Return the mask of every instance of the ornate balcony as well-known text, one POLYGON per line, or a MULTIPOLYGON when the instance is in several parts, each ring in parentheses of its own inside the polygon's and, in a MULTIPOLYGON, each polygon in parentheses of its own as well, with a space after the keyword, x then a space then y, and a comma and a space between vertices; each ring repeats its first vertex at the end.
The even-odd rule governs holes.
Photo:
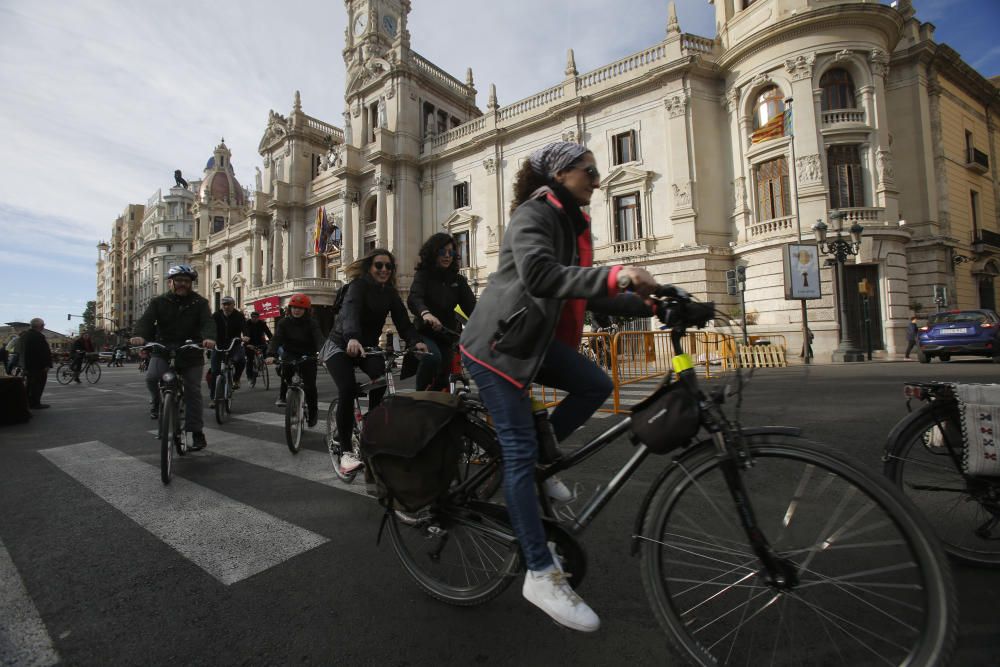
POLYGON ((822 111, 822 125, 824 129, 828 129, 839 126, 848 125, 865 125, 866 121, 865 116, 865 111, 862 109, 840 109, 836 110, 822 111))
POLYGON ((611 244, 611 252, 612 256, 630 256, 648 253, 650 239, 644 238, 616 242, 611 244))
POLYGON ((762 221, 747 228, 747 241, 751 242, 764 240, 770 238, 780 237, 794 232, 794 216, 785 216, 762 221))
POLYGON ((844 216, 844 228, 852 226, 856 221, 864 226, 883 222, 884 212, 884 208, 866 207, 855 207, 851 208, 840 208, 831 210, 841 212, 844 216))

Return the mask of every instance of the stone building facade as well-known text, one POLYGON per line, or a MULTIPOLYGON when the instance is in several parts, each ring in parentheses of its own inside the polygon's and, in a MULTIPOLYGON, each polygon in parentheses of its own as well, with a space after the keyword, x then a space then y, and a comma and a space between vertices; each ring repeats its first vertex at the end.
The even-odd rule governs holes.
POLYGON ((136 320, 142 315, 152 298, 167 290, 166 277, 170 266, 189 262, 194 228, 193 207, 201 181, 194 181, 186 188, 176 185, 165 194, 159 189, 149 198, 144 210, 144 215, 138 233, 133 259, 134 287, 133 314, 136 320))
MULTIPOLYGON (((479 290, 496 265, 515 173, 532 151, 558 138, 582 143, 594 152, 603 180, 591 203, 596 263, 642 264, 656 276, 733 311, 739 301, 726 293, 726 271, 746 267, 746 307, 755 334, 785 335, 791 350, 801 345, 802 303, 785 299, 783 250, 791 242, 813 242, 816 221, 862 225, 862 242, 844 267, 846 327, 856 335, 860 329, 858 282, 872 284, 873 346, 890 354, 905 346, 905 326, 914 309, 926 314, 937 307, 997 307, 996 285, 1000 260, 998 88, 933 39, 933 25, 920 22, 908 0, 889 5, 857 0, 714 0, 718 35, 713 39, 682 32, 671 3, 665 5, 663 40, 615 62, 581 74, 572 51, 552 87, 505 106, 491 84, 482 110, 471 70, 457 79, 411 49, 410 0, 344 0, 348 19, 343 55, 347 75, 344 115, 333 124, 305 114, 298 92, 287 115, 271 111, 258 149, 263 160, 253 192, 238 196, 240 186, 228 177, 228 197, 206 201, 203 185, 196 206, 200 221, 225 219, 224 229, 195 232, 193 261, 211 276, 213 291, 241 292, 244 307, 258 298, 308 292, 322 309, 331 303, 346 266, 376 245, 395 252, 403 287, 409 282, 421 242, 435 231, 448 230, 459 240, 462 270, 479 290), (325 222, 319 249, 315 231, 325 222)), ((838 344, 838 319, 833 270, 821 268, 822 298, 806 303, 817 356, 827 356, 838 344)))
POLYGON ((130 329, 137 316, 135 312, 135 281, 137 277, 134 261, 140 226, 144 216, 145 206, 136 204, 129 204, 113 223, 110 241, 98 243, 98 285, 95 316, 95 327, 110 332, 130 329))

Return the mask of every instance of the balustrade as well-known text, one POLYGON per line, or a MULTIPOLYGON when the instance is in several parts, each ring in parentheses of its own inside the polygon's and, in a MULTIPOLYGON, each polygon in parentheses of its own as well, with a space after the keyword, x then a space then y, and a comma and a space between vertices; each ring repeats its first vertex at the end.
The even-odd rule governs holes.
POLYGON ((660 44, 631 55, 580 76, 576 87, 580 90, 613 79, 637 69, 642 68, 664 58, 666 54, 666 47, 660 44))
POLYGON ((497 112, 499 121, 507 120, 521 114, 547 105, 563 97, 563 85, 559 84, 543 91, 537 94, 501 108, 497 112))
POLYGON ((416 69, 429 76, 448 87, 461 96, 467 96, 469 92, 468 88, 461 82, 452 76, 418 54, 411 51, 410 54, 412 63, 416 69))
POLYGON ((862 109, 842 109, 838 110, 822 111, 822 122, 824 127, 840 124, 865 124, 865 111, 862 109))
POLYGON ((779 236, 792 232, 794 221, 794 216, 787 216, 768 220, 752 225, 747 228, 747 238, 752 241, 774 236, 779 236))
POLYGON ((853 207, 849 208, 832 209, 842 213, 845 228, 851 226, 856 222, 863 225, 877 223, 881 222, 884 214, 884 208, 868 207, 853 207))

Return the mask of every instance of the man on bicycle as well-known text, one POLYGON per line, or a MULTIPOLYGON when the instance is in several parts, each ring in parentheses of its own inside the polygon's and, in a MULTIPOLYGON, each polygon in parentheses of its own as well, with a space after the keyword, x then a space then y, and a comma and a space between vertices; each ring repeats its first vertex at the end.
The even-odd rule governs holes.
MULTIPOLYGON (((216 328, 206 299, 193 291, 192 286, 198 275, 196 270, 187 265, 176 265, 168 270, 168 292, 154 298, 135 326, 136 336, 129 341, 134 345, 143 345, 150 339, 169 347, 182 345, 188 340, 200 341, 203 347, 210 349, 215 347, 216 328)), ((176 354, 175 366, 184 383, 185 409, 185 430, 192 433, 192 450, 202 449, 207 445, 203 430, 202 398, 200 385, 204 364, 204 357, 199 350, 183 350, 176 354)), ((154 401, 149 415, 154 419, 159 418, 159 380, 169 367, 167 353, 160 348, 153 348, 145 382, 154 401)))
POLYGON ((74 381, 80 383, 80 373, 87 354, 94 353, 94 346, 89 333, 84 331, 74 342, 72 348, 73 361, 72 362, 72 368, 74 375, 74 381))
POLYGON ((269 340, 273 338, 273 334, 265 321, 261 319, 257 311, 252 311, 244 329, 244 341, 247 346, 246 352, 247 362, 247 375, 251 385, 255 385, 257 374, 254 356, 263 353, 269 340))
MULTIPOLYGON (((210 408, 214 408, 216 398, 214 394, 216 379, 220 373, 223 355, 235 338, 242 338, 242 334, 247 322, 242 312, 236 309, 236 303, 234 298, 230 296, 224 296, 221 300, 221 310, 215 312, 212 316, 216 326, 216 342, 217 348, 211 352, 211 365, 208 380, 210 399, 210 408)), ((233 390, 238 389, 245 363, 242 345, 237 345, 230 354, 230 362, 234 365, 233 390)))

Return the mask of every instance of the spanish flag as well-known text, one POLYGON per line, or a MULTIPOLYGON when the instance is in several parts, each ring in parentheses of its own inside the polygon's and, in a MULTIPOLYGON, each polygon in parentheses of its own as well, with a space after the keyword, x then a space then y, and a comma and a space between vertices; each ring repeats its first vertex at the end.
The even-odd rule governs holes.
POLYGON ((314 232, 314 246, 313 250, 315 254, 320 254, 323 250, 322 245, 323 235, 326 224, 325 207, 322 206, 317 209, 314 232))
POLYGON ((751 142, 754 144, 780 137, 785 135, 787 111, 773 117, 763 126, 751 134, 751 142))

